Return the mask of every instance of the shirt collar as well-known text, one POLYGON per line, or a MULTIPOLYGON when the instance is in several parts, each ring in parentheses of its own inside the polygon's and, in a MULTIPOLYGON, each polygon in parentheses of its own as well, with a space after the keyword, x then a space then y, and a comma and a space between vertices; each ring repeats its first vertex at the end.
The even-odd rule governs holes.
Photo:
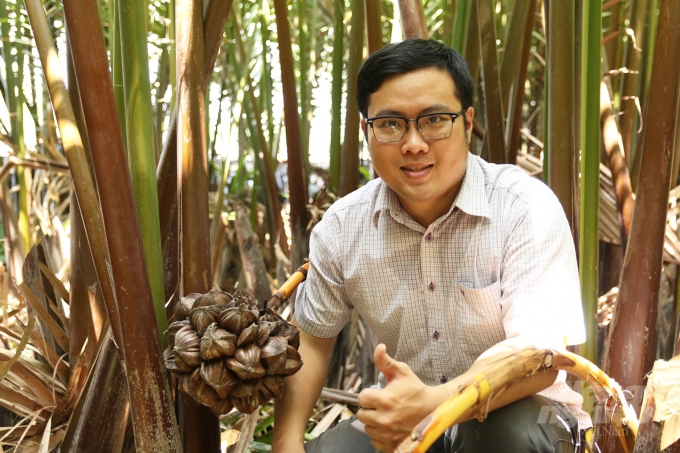
POLYGON ((387 185, 381 180, 373 212, 373 223, 376 229, 378 226, 379 217, 382 211, 391 211, 396 213, 403 209, 401 206, 396 193, 387 185))
MULTIPOLYGON (((470 215, 490 218, 490 212, 486 190, 485 177, 476 156, 468 153, 466 172, 456 198, 449 211, 444 217, 448 217, 455 207, 470 215)), ((377 195, 373 213, 373 222, 375 227, 378 228, 378 220, 382 211, 390 211, 394 213, 402 212, 403 210, 396 194, 384 181, 381 181, 377 195)))
POLYGON ((466 172, 453 206, 457 207, 464 212, 470 215, 490 218, 490 212, 486 190, 485 176, 477 157, 469 153, 468 155, 466 172))

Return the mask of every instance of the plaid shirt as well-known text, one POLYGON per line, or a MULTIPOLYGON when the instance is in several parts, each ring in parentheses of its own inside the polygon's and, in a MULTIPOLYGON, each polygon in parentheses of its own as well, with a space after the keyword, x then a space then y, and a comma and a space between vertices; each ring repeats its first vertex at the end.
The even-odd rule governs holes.
MULTIPOLYGON (((310 243, 311 268, 306 282, 300 286, 296 303, 296 317, 301 329, 316 337, 335 337, 349 319, 352 309, 356 309, 371 330, 374 344, 384 342, 391 357, 408 364, 425 384, 437 385, 465 372, 484 351, 507 338, 522 336, 537 347, 562 349, 565 344, 579 344, 585 341, 578 272, 572 237, 562 208, 555 196, 543 183, 527 176, 515 166, 490 164, 469 153, 466 172, 456 199, 448 212, 426 228, 414 221, 402 208, 395 193, 378 178, 333 204, 313 230, 310 243)), ((557 382, 540 394, 566 405, 578 418, 582 429, 590 424, 588 416, 580 410, 582 397, 567 387, 563 371, 557 382)))

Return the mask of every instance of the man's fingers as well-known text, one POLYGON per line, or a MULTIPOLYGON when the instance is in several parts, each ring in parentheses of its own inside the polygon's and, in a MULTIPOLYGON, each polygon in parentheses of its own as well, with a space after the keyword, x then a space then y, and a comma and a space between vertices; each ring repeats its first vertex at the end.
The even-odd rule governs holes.
POLYGON ((387 353, 385 344, 379 343, 374 352, 374 363, 378 370, 384 373, 390 366, 393 360, 387 353))
POLYGON ((386 429, 375 426, 366 425, 364 429, 366 434, 371 438, 373 447, 382 452, 389 451, 394 451, 388 448, 387 440, 385 437, 386 433, 386 429))
POLYGON ((375 439, 372 438, 371 443, 372 445, 377 451, 385 453, 391 453, 395 450, 389 447, 386 443, 379 440, 375 439))
POLYGON ((405 375, 408 368, 406 365, 390 357, 386 350, 386 346, 381 343, 376 348, 374 354, 374 363, 376 367, 385 377, 388 383, 399 376, 405 375))
POLYGON ((366 434, 370 437, 374 448, 381 452, 386 452, 390 453, 394 452, 396 447, 402 442, 404 438, 408 437, 408 433, 402 437, 390 432, 384 428, 366 426, 365 429, 366 434))
POLYGON ((381 391, 378 389, 364 389, 359 393, 358 398, 358 404, 364 409, 377 409, 377 402, 380 395, 379 392, 381 391))

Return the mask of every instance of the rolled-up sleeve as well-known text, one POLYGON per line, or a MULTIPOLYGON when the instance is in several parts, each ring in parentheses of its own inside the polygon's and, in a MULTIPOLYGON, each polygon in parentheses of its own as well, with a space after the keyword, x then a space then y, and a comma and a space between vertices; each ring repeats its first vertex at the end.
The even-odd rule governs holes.
POLYGON ((585 330, 581 300, 579 277, 573 239, 563 210, 554 194, 538 183, 528 202, 522 203, 522 209, 515 210, 516 217, 504 249, 501 283, 503 322, 507 338, 522 336, 531 340, 536 347, 561 347, 583 343, 585 339, 585 330))
POLYGON ((340 331, 348 320, 353 308, 346 298, 342 269, 341 229, 337 218, 332 212, 327 212, 322 221, 315 226, 310 237, 310 268, 306 281, 301 284, 299 288, 295 306, 297 322, 304 331, 314 336, 325 338, 335 337, 340 331))

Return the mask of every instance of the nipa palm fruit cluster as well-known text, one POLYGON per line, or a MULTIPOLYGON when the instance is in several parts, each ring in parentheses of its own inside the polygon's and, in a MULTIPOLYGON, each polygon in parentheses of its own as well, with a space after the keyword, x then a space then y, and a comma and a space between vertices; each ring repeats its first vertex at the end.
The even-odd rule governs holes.
POLYGON ((256 300, 249 294, 237 290, 232 296, 216 287, 207 294, 190 294, 179 301, 175 310, 175 321, 168 327, 169 346, 164 353, 165 367, 177 375, 179 391, 185 396, 198 403, 207 406, 217 415, 227 413, 234 407, 241 413, 251 413, 272 398, 280 398, 283 388, 283 378, 297 372, 303 364, 299 354, 299 330, 268 309, 258 309, 256 300))

